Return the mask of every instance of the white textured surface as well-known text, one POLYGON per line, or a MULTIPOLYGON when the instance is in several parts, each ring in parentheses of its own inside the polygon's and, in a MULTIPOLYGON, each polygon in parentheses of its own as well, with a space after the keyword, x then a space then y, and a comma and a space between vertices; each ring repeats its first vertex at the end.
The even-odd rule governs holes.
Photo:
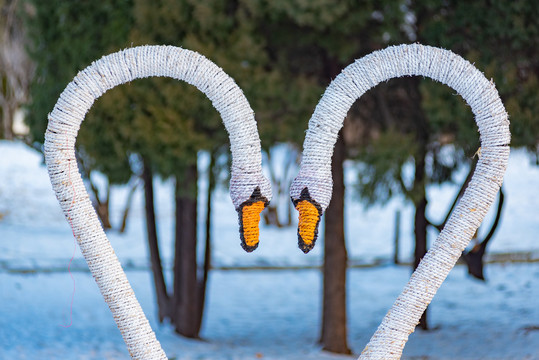
POLYGON ((166 358, 135 296, 110 243, 102 229, 83 184, 76 162, 74 149, 77 133, 86 114, 96 99, 113 87, 140 78, 155 76, 165 76, 185 81, 195 86, 207 96, 221 115, 226 128, 229 133, 233 158, 231 184, 231 196, 236 207, 249 198, 255 187, 259 186, 264 196, 271 198, 270 185, 262 175, 260 144, 253 112, 241 90, 223 70, 198 53, 171 46, 142 46, 121 51, 102 58, 79 73, 63 92, 49 117, 49 122, 45 137, 45 158, 53 188, 89 267, 134 359, 162 359, 166 358))
POLYGON ((291 187, 291 197, 296 200, 306 186, 311 195, 324 209, 328 206, 332 194, 331 173, 331 159, 336 138, 348 111, 354 102, 367 91, 383 81, 402 76, 426 76, 449 86, 458 92, 472 108, 479 131, 481 143, 481 156, 473 177, 464 195, 454 211, 446 226, 417 269, 361 355, 359 359, 398 359, 410 334, 414 331, 421 315, 473 236, 493 202, 502 183, 508 160, 510 138, 508 117, 494 84, 470 63, 450 51, 418 44, 390 47, 363 57, 347 67, 330 84, 311 117, 305 141, 301 168, 291 187))

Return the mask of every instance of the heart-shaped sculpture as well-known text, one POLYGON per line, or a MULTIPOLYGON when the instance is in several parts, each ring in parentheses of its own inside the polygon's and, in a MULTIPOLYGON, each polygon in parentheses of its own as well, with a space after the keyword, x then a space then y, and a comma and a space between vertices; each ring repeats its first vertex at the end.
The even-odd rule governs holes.
MULTIPOLYGON (((291 197, 300 214, 298 234, 301 250, 308 251, 314 246, 319 221, 331 198, 332 187, 330 163, 337 134, 352 103, 369 89, 381 82, 395 77, 418 75, 426 76, 451 86, 467 101, 475 115, 481 138, 481 158, 469 186, 450 219, 360 357, 366 359, 398 359, 409 335, 414 329, 422 313, 470 240, 491 205, 502 182, 508 159, 510 135, 507 115, 494 86, 473 65, 451 52, 423 45, 403 45, 376 52, 357 61, 345 69, 329 86, 310 120, 300 171, 291 188, 291 197)), ((233 202, 239 215, 241 244, 248 252, 257 248, 259 214, 271 198, 270 184, 261 174, 260 142, 253 113, 242 92, 232 79, 213 63, 197 53, 172 46, 143 46, 122 51, 102 58, 78 74, 64 91, 50 115, 45 140, 45 157, 53 188, 90 269, 126 343, 131 357, 135 359, 167 359, 165 354, 151 329, 92 206, 78 170, 74 151, 77 132, 86 114, 96 99, 109 89, 138 78, 153 76, 167 76, 188 82, 206 94, 220 114, 229 133, 233 158, 230 189, 233 202)))
POLYGON ((182 80, 197 87, 208 97, 221 116, 230 138, 232 161, 230 188, 231 197, 239 216, 241 244, 246 251, 253 251, 258 245, 258 225, 261 212, 272 198, 270 182, 262 174, 260 141, 253 112, 240 88, 223 70, 198 53, 172 46, 143 46, 125 50, 103 57, 79 73, 63 92, 49 117, 44 146, 45 158, 53 188, 93 276, 114 317, 132 358, 137 359, 166 359, 166 355, 155 337, 93 208, 79 172, 75 154, 75 144, 77 133, 86 114, 96 99, 113 87, 140 78, 155 76, 164 76, 182 80))
POLYGON ((303 156, 299 173, 292 184, 290 194, 293 202, 299 212, 298 238, 300 249, 308 252, 314 245, 321 216, 330 202, 332 190, 331 159, 339 131, 352 104, 367 91, 383 81, 402 76, 425 76, 448 85, 464 98, 473 111, 480 135, 481 153, 473 178, 446 225, 412 276, 409 282, 388 313, 361 355, 359 359, 399 359, 409 335, 414 331, 422 314, 468 244, 493 202, 502 183, 508 160, 510 137, 508 117, 494 84, 470 63, 452 52, 433 47, 415 44, 390 47, 363 57, 347 67, 331 82, 311 117, 304 144, 303 156))

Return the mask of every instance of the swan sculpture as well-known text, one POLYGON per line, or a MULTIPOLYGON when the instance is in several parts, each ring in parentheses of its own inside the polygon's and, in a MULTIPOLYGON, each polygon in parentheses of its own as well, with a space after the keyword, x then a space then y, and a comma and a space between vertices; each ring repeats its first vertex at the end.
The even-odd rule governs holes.
MULTIPOLYGON (((332 190, 331 157, 338 132, 349 109, 355 100, 368 90, 383 81, 402 76, 427 76, 455 89, 470 105, 480 132, 481 156, 470 184, 446 225, 362 353, 359 359, 398 359, 409 336, 413 331, 421 315, 469 242, 491 205, 502 183, 508 159, 510 138, 508 117, 493 82, 489 81, 472 64, 449 51, 415 44, 392 47, 372 53, 350 65, 331 83, 318 105, 309 123, 300 170, 291 187, 291 199, 299 212, 298 239, 300 248, 306 253, 314 246, 321 216, 329 204, 332 190)), ((261 172, 260 142, 253 113, 242 92, 232 79, 213 63, 197 53, 172 46, 142 46, 121 51, 102 58, 79 73, 63 92, 49 117, 44 148, 46 161, 53 188, 76 239, 101 292, 111 311, 133 359, 167 359, 138 302, 123 270, 98 220, 82 181, 75 158, 75 140, 82 121, 95 100, 111 88, 138 78, 153 76, 166 76, 188 82, 206 94, 222 117, 231 141, 232 162, 230 192, 232 200, 238 212, 242 245, 245 250, 252 251, 258 246, 258 232, 259 214, 271 199, 270 185, 261 172)))
POLYGON ((82 121, 96 99, 113 87, 140 78, 155 76, 164 76, 182 80, 195 86, 207 96, 220 114, 230 137, 232 160, 230 187, 231 198, 239 216, 241 244, 246 251, 253 251, 258 245, 260 212, 268 205, 272 195, 269 181, 262 175, 260 141, 253 112, 240 88, 223 70, 198 53, 173 46, 141 46, 114 53, 98 60, 79 73, 63 92, 50 115, 45 137, 44 151, 46 163, 53 188, 93 276, 121 332, 132 359, 167 359, 140 306, 93 208, 79 172, 75 155, 76 137, 82 121))
POLYGON ((299 212, 298 237, 299 247, 307 253, 314 245, 321 216, 329 203, 332 191, 331 160, 334 145, 347 113, 354 102, 367 91, 381 82, 404 76, 426 76, 449 86, 464 98, 473 111, 480 135, 481 145, 481 155, 472 179, 469 185, 446 225, 421 262, 408 283, 361 354, 360 359, 399 359, 408 337, 413 331, 425 309, 475 233, 499 191, 508 162, 510 137, 508 116, 493 82, 486 79, 484 75, 466 60, 449 51, 433 47, 415 44, 390 47, 370 54, 356 61, 344 69, 330 84, 316 108, 309 122, 299 174, 292 183, 290 193, 292 201, 299 212))

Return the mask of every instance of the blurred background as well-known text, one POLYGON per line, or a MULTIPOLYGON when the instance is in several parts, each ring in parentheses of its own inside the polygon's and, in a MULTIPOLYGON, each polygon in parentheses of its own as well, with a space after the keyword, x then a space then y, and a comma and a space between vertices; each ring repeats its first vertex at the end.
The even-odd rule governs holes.
POLYGON ((338 359, 359 354, 410 275, 447 220, 468 182, 480 155, 479 138, 471 109, 455 91, 431 80, 418 77, 392 79, 369 91, 351 107, 336 145, 333 163, 334 196, 321 224, 319 244, 306 256, 297 247, 297 217, 287 191, 297 173, 308 120, 328 84, 353 60, 388 46, 413 42, 449 49, 469 61, 495 83, 511 121, 512 151, 504 186, 486 219, 427 312, 404 350, 405 359, 539 359, 539 264, 539 116, 539 4, 528 0, 431 1, 395 0, 364 1, 296 0, 152 0, 0 0, 0 359, 127 359, 128 355, 121 338, 77 247, 52 191, 41 154, 48 115, 66 85, 81 70, 105 54, 145 44, 172 45, 200 52, 236 80, 255 112, 263 150, 263 170, 273 184, 274 200, 262 214, 261 247, 248 255, 240 247, 237 216, 228 195, 230 157, 228 136, 212 103, 193 86, 166 78, 141 79, 112 89, 95 102, 78 134, 77 153, 81 172, 100 219, 169 358, 195 359, 316 358, 338 359), (179 250, 191 246, 197 249, 196 254, 179 250))

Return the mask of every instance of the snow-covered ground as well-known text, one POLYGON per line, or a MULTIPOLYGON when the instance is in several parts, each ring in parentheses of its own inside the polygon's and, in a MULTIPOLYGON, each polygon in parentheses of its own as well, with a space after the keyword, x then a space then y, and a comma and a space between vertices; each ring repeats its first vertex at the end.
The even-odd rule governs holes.
MULTIPOLYGON (((0 244, 0 268, 27 270, 38 268, 65 269, 65 261, 73 247, 71 231, 61 212, 54 195, 40 154, 21 143, 0 142, 0 244)), ((262 226, 260 247, 253 253, 245 253, 239 245, 237 216, 226 189, 221 189, 214 194, 213 217, 213 265, 218 267, 243 266, 284 266, 319 265, 321 261, 323 244, 319 244, 307 256, 298 250, 295 226, 280 229, 262 226)), ((502 222, 488 250, 492 253, 525 252, 535 254, 539 253, 539 195, 539 166, 534 166, 522 151, 513 151, 510 160, 504 183, 506 196, 502 222)), ((410 260, 413 246, 413 211, 411 206, 398 197, 383 207, 377 205, 367 209, 355 198, 353 191, 347 191, 346 230, 348 251, 352 262, 368 263, 375 259, 388 259, 392 257, 393 251, 395 211, 401 210, 401 233, 400 258, 404 261, 410 260)), ((124 265, 138 267, 147 265, 142 192, 140 188, 135 195, 127 231, 122 235, 111 231, 108 236, 124 265)), ((173 187, 169 181, 157 181, 156 192, 158 227, 165 262, 170 262, 173 252, 173 187)), ((428 215, 434 221, 441 221, 466 173, 462 170, 458 175, 457 184, 430 187, 428 193, 429 202, 428 215)), ((127 188, 118 186, 113 188, 111 216, 113 223, 118 224, 121 210, 125 202, 127 188)), ((81 254, 76 252, 75 267, 86 267, 81 254)), ((347 178, 350 184, 353 180, 353 169, 351 164, 347 164, 347 178)), ((483 223, 491 224, 494 213, 494 206, 483 223)), ((204 197, 205 178, 201 176, 201 197, 204 197)), ((204 218, 204 201, 200 201, 199 215, 204 218)), ((433 230, 429 236, 432 241, 438 234, 433 230)), ((201 163, 203 168, 205 159, 202 155, 201 163)))
MULTIPOLYGON (((0 141, 0 359, 128 359, 127 353, 119 333, 77 249, 74 263, 76 287, 73 311, 73 326, 66 329, 61 324, 69 323, 69 311, 73 284, 66 268, 75 246, 71 232, 56 202, 40 154, 19 143, 0 141)), ((320 315, 320 273, 317 269, 285 270, 211 271, 207 309, 202 336, 205 341, 190 341, 175 336, 169 326, 156 324, 152 283, 147 268, 142 195, 140 191, 136 194, 126 235, 110 232, 109 237, 128 274, 137 295, 169 357, 180 359, 339 359, 343 357, 323 353, 316 344, 320 315)), ((431 306, 431 324, 440 327, 434 331, 413 333, 405 349, 404 358, 415 359, 539 359, 539 263, 490 264, 487 269, 487 284, 468 278, 465 267, 457 266, 437 294, 431 306)), ((321 263, 321 243, 307 256, 297 249, 295 227, 280 229, 265 227, 261 228, 261 245, 253 254, 244 253, 239 246, 237 216, 225 191, 220 191, 215 194, 214 215, 213 262, 215 266, 290 266, 317 265, 321 263)), ((539 168, 531 165, 523 152, 515 151, 511 156, 504 186, 507 197, 502 223, 488 250, 495 253, 524 252, 535 254, 539 251, 539 196, 539 168)), ((360 352, 409 277, 409 268, 388 265, 369 268, 349 269, 349 343, 356 354, 360 352)), ((346 209, 348 251, 353 262, 369 262, 373 259, 392 257, 395 210, 402 210, 400 258, 408 260, 412 249, 411 208, 400 199, 395 199, 385 206, 366 209, 351 197, 346 209)), ((158 183, 157 192, 159 231, 166 261, 170 262, 173 208, 171 186, 167 181, 158 183)), ((429 212, 438 220, 457 190, 456 184, 429 188, 429 212)), ((116 187, 113 194, 113 222, 117 219, 127 191, 124 187, 116 187)), ((348 166, 348 179, 354 170, 348 166)))
MULTIPOLYGON (((352 359, 322 353, 316 343, 319 334, 321 277, 317 270, 261 270, 241 271, 212 271, 210 278, 207 309, 201 341, 186 340, 174 335, 170 327, 157 325, 151 278, 147 271, 128 271, 127 275, 169 358, 186 359, 255 359, 261 356, 265 359, 352 359)), ((463 265, 454 269, 431 304, 430 322, 439 329, 429 332, 417 331, 412 334, 404 352, 405 359, 539 359, 539 266, 535 264, 488 265, 489 283, 483 283, 469 278, 463 265)), ((0 359, 129 359, 128 355, 118 330, 91 276, 86 273, 75 273, 76 287, 73 314, 73 325, 66 329, 60 325, 69 323, 69 305, 72 283, 67 273, 42 274, 18 274, 0 273, 1 292, 0 297, 0 359)), ((349 343, 356 355, 361 351, 409 277, 408 267, 385 266, 350 270, 348 280, 349 343)))

